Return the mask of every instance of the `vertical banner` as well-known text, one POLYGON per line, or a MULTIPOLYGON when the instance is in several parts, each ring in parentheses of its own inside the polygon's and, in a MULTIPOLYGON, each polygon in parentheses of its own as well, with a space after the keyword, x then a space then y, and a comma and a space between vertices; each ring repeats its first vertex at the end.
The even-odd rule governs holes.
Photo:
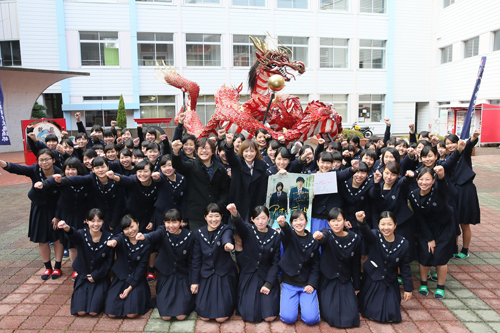
MULTIPOLYGON (((7 125, 6 123, 3 105, 4 100, 2 88, 1 84, 1 80, 0 82, 0 145, 11 145, 10 140, 7 129, 7 125)), ((0 66, 2 65, 2 61, 0 58, 0 66)))
POLYGON ((464 140, 470 137, 470 128, 473 111, 474 112, 477 96, 479 90, 486 61, 486 57, 482 57, 481 60, 476 81, 473 92, 468 109, 461 132, 460 139, 464 140))

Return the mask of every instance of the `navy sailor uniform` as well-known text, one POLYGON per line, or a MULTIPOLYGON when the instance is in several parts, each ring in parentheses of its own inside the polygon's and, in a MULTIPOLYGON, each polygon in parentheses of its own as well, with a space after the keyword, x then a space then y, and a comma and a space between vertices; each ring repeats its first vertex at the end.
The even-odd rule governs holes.
POLYGON ((182 212, 182 216, 185 216, 185 212, 186 208, 184 196, 186 192, 186 181, 184 176, 176 172, 175 173, 175 181, 171 180, 161 172, 160 176, 160 180, 158 184, 158 190, 157 199, 154 205, 155 209, 153 216, 154 228, 155 229, 163 225, 163 219, 166 212, 171 209, 175 208, 182 212))

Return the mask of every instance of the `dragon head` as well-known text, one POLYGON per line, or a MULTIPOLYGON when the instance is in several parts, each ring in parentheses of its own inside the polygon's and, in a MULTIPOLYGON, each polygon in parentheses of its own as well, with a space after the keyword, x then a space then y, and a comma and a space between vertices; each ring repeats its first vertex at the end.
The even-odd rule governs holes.
POLYGON ((285 47, 280 47, 277 49, 269 49, 267 42, 260 40, 262 39, 250 37, 250 38, 258 52, 256 53, 257 61, 253 67, 260 66, 260 70, 266 71, 272 75, 278 74, 282 76, 286 82, 296 78, 294 75, 288 72, 289 68, 301 74, 305 73, 305 66, 302 62, 291 59, 291 50, 285 47))

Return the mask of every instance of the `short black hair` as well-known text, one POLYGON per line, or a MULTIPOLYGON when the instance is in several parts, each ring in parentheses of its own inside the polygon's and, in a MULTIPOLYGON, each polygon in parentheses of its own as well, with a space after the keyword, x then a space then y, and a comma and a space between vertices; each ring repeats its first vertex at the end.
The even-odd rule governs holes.
POLYGON ((180 211, 178 209, 174 208, 169 210, 164 214, 163 221, 182 221, 182 215, 180 211))
POLYGON ((343 215, 342 216, 345 220, 345 214, 342 208, 338 207, 333 207, 328 213, 328 221, 335 219, 337 219, 339 215, 343 215))
POLYGON ((304 184, 305 180, 303 177, 299 176, 298 178, 297 176, 296 182, 303 182, 304 184))
POLYGON ((45 142, 54 141, 55 141, 59 142, 58 137, 54 134, 50 133, 52 134, 48 134, 45 138, 45 142))
POLYGON ((120 224, 121 230, 123 230, 131 226, 133 220, 134 221, 137 223, 138 223, 136 219, 130 214, 127 214, 121 219, 120 224))
POLYGON ((223 215, 223 211, 221 207, 216 203, 209 203, 206 207, 205 209, 204 216, 208 216, 209 213, 218 213, 222 216, 223 215))
POLYGON ((104 165, 109 166, 107 159, 106 159, 102 157, 98 156, 94 158, 92 162, 92 168, 99 166, 103 166, 104 165))

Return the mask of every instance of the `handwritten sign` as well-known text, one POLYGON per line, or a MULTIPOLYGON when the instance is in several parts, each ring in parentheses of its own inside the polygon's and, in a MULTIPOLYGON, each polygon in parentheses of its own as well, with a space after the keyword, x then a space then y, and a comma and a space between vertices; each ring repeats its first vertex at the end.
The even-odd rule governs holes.
POLYGON ((338 192, 337 183, 337 179, 336 172, 328 172, 326 173, 318 173, 314 174, 314 180, 313 191, 314 195, 336 193, 338 192))

